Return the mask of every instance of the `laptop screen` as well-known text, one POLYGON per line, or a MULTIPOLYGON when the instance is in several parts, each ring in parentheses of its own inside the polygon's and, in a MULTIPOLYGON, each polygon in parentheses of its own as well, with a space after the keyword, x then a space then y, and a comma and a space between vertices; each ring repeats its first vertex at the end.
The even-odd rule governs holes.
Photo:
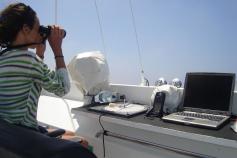
POLYGON ((230 106, 235 80, 235 74, 229 73, 187 73, 186 76, 185 81, 183 106, 186 107, 205 109, 213 110, 228 111, 230 110, 230 106))

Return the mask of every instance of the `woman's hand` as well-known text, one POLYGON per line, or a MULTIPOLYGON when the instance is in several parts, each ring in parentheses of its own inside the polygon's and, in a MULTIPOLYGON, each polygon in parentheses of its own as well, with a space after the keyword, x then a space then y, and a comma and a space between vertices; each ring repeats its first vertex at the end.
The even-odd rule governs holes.
POLYGON ((75 140, 73 141, 78 140, 79 140, 78 143, 79 143, 84 147, 88 149, 89 148, 89 144, 87 140, 84 138, 80 136, 76 136, 74 132, 68 131, 66 131, 65 134, 63 134, 62 138, 68 140, 75 140))
POLYGON ((89 148, 89 144, 87 140, 83 138, 81 138, 81 141, 79 143, 84 147, 88 149, 89 148))
POLYGON ((48 39, 48 41, 52 49, 55 56, 62 56, 62 50, 61 45, 62 47, 62 42, 64 35, 64 31, 58 26, 55 25, 51 26, 51 31, 50 35, 48 39))

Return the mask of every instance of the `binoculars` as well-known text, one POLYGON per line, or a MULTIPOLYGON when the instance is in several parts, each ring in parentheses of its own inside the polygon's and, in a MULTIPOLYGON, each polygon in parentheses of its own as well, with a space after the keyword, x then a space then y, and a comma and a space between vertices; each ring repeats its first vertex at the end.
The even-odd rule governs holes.
MULTIPOLYGON (((44 39, 47 39, 51 33, 51 27, 49 26, 45 26, 41 25, 39 28, 39 32, 42 37, 44 37, 44 39)), ((63 30, 64 34, 63 39, 66 35, 66 31, 64 30, 63 30)))

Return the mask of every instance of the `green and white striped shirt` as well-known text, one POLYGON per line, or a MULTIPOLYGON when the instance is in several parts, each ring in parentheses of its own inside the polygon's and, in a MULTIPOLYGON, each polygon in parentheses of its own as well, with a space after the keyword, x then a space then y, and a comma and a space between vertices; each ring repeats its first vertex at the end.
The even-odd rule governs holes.
POLYGON ((19 50, 13 50, 15 51, 10 51, 0 56, 0 118, 14 124, 18 124, 33 128, 38 128, 36 117, 37 113, 37 108, 38 100, 40 96, 42 88, 59 96, 62 96, 69 92, 70 84, 67 71, 65 68, 61 68, 55 71, 51 71, 45 63, 34 53, 29 51, 19 50))

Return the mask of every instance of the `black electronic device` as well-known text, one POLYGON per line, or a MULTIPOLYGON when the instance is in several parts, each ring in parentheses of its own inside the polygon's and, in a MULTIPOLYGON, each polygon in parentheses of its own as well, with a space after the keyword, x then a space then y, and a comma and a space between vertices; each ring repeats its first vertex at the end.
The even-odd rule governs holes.
POLYGON ((149 109, 145 115, 147 117, 162 117, 163 115, 163 108, 165 100, 165 93, 163 92, 157 92, 155 95, 153 103, 152 101, 152 105, 151 109, 149 109))
MULTIPOLYGON (((48 37, 51 33, 51 26, 45 26, 41 25, 39 28, 39 32, 42 37, 47 38, 48 38, 48 37)), ((66 32, 67 31, 63 30, 64 34, 63 37, 65 37, 66 36, 66 32)))

